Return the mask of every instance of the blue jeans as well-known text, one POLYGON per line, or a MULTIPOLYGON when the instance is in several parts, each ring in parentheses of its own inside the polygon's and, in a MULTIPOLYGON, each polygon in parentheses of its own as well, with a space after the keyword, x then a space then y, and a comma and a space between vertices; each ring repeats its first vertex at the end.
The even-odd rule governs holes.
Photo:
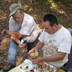
MULTIPOLYGON (((9 45, 8 58, 8 63, 15 63, 16 62, 16 58, 17 48, 18 44, 11 39, 9 45)), ((36 43, 38 42, 38 38, 32 43, 27 43, 27 47, 28 51, 32 49, 34 46, 35 48, 36 43)), ((28 57, 29 59, 29 54, 28 57)))
POLYGON ((18 44, 16 43, 11 39, 9 45, 8 58, 8 63, 15 63, 16 62, 16 58, 17 48, 18 44))

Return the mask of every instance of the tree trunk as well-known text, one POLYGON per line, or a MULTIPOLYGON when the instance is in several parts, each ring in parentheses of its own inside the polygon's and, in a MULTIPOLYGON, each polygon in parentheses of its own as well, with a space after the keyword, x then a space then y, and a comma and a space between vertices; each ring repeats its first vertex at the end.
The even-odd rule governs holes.
POLYGON ((30 1, 32 5, 35 1, 36 0, 30 0, 30 1))
POLYGON ((21 7, 22 2, 21 4, 21 0, 18 0, 18 3, 21 7))

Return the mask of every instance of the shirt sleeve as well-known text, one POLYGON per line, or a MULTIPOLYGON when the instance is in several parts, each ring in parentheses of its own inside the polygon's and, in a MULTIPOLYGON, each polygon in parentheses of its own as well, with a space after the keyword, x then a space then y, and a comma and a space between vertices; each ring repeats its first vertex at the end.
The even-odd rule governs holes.
POLYGON ((25 22, 23 26, 22 26, 20 31, 19 32, 24 35, 30 35, 31 33, 34 29, 34 22, 32 21, 33 22, 29 21, 31 22, 25 22))
POLYGON ((69 34, 65 36, 64 37, 64 38, 61 43, 59 47, 58 51, 66 53, 70 53, 71 47, 71 35, 69 34))
POLYGON ((44 36, 45 34, 44 29, 39 37, 39 41, 43 43, 44 43, 44 36))
POLYGON ((9 31, 15 31, 14 25, 15 23, 12 17, 10 17, 9 22, 9 31))

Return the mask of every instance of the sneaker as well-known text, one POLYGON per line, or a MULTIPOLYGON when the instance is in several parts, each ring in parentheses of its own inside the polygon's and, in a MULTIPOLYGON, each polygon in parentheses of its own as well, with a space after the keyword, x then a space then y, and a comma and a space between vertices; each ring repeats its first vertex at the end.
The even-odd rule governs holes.
POLYGON ((3 68, 3 72, 8 72, 8 71, 16 66, 16 63, 7 63, 7 65, 3 68))

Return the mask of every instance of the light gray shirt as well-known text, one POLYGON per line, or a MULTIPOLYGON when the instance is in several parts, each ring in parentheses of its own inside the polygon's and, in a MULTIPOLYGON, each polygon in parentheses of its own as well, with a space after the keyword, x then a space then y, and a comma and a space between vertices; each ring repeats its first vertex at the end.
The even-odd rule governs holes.
POLYGON ((35 41, 39 34, 39 31, 33 18, 33 17, 25 13, 24 12, 24 17, 22 22, 20 23, 15 22, 12 16, 10 17, 9 22, 9 30, 11 31, 20 32, 20 34, 24 35, 23 40, 28 40, 26 41, 30 43, 35 41))

